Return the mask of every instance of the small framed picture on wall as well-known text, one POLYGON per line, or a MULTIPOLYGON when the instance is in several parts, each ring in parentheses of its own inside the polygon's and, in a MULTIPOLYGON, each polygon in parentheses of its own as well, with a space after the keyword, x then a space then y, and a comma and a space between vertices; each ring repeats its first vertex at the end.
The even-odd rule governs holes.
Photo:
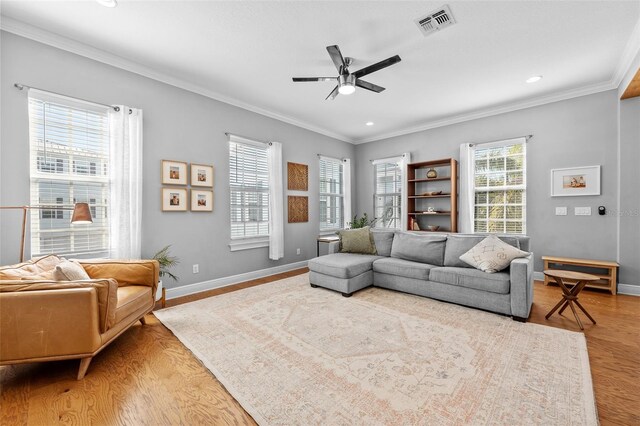
POLYGON ((601 170, 600 165, 570 168, 551 169, 551 197, 564 196, 592 196, 601 194, 600 174, 601 170))
POLYGON ((201 190, 191 189, 191 211, 196 212, 209 212, 213 211, 213 191, 207 190, 201 190))
POLYGON ((204 165, 191 163, 190 167, 191 171, 191 186, 206 187, 213 187, 213 174, 214 170, 213 166, 208 165, 204 165))
POLYGON ((183 162, 168 160, 162 160, 161 164, 162 178, 162 184, 183 185, 187 185, 187 163, 183 162))
POLYGON ((187 188, 162 188, 162 211, 187 211, 187 188))

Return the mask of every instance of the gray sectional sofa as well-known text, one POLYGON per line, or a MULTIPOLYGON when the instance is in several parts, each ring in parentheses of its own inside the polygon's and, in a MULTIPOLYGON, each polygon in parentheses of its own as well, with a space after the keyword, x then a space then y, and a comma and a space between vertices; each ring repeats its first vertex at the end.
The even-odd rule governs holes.
MULTIPOLYGON (((309 260, 311 286, 331 289, 342 293, 346 297, 359 290, 372 285, 379 287, 427 297, 511 316, 514 320, 527 321, 533 301, 533 255, 513 260, 508 268, 496 273, 485 273, 462 262, 459 258, 487 236, 476 234, 420 234, 411 232, 373 231, 372 235, 378 255, 368 255, 339 252, 339 242, 330 243, 328 255, 309 260)), ((501 240, 524 251, 530 252, 529 236, 497 235, 501 240)))

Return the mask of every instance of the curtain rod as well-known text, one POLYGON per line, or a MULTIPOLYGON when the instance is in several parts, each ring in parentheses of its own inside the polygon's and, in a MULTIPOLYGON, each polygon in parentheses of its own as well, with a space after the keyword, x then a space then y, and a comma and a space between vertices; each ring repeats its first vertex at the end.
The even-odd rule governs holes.
POLYGON ((525 135, 508 138, 501 139, 489 141, 487 141, 479 143, 469 143, 469 146, 481 145, 490 143, 499 142, 510 140, 514 139, 525 138, 525 142, 527 142, 535 135, 531 134, 528 134, 530 135, 525 135))
POLYGON ((325 158, 345 162, 349 159, 347 158, 340 158, 329 156, 322 154, 317 154, 317 157, 320 158, 325 158))
POLYGON ((253 142, 265 144, 271 146, 273 142, 259 140, 241 135, 233 133, 227 132, 223 133, 227 136, 233 136, 248 140, 253 142))
MULTIPOLYGON (((25 88, 29 89, 33 89, 52 94, 69 98, 69 97, 74 98, 70 96, 51 91, 38 88, 19 83, 14 83, 14 87, 21 91, 25 89, 25 88)), ((116 111, 120 111, 120 107, 111 105, 104 104, 80 98, 75 98, 82 101, 114 109, 116 111)), ((130 108, 129 112, 131 115, 132 111, 130 108)))
POLYGON ((377 159, 371 159, 368 161, 373 162, 378 161, 389 160, 395 158, 399 158, 397 157, 404 158, 406 155, 406 153, 404 153, 399 155, 386 157, 377 159))

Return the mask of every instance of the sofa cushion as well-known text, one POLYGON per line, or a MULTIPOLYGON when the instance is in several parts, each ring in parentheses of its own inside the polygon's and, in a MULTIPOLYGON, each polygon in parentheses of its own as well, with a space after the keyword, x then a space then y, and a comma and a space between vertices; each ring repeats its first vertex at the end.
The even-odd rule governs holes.
POLYGON ((378 255, 388 257, 391 255, 392 245, 394 237, 395 231, 379 230, 372 229, 371 234, 373 238, 376 250, 378 255))
POLYGON ((410 261, 402 259, 389 257, 376 260, 373 264, 373 268, 374 272, 398 276, 423 280, 429 280, 429 271, 437 266, 423 263, 410 261))
MULTIPOLYGON (((448 235, 446 245, 444 259, 444 266, 466 267, 468 268, 473 267, 459 258, 487 237, 486 235, 448 235)), ((517 237, 500 236, 500 240, 519 249, 519 241, 517 237)))
POLYGON ((369 255, 364 255, 349 253, 337 253, 319 257, 309 260, 308 265, 310 270, 327 275, 340 278, 352 278, 365 272, 372 269, 372 263, 377 259, 381 259, 381 256, 369 255))
POLYGON ((115 313, 115 322, 118 323, 128 316, 139 310, 146 308, 150 308, 153 303, 153 298, 151 292, 151 287, 145 286, 134 286, 119 287, 117 290, 117 305, 115 313))
POLYGON ((54 275, 55 280, 60 281, 67 281, 86 280, 91 279, 82 266, 76 261, 69 260, 65 260, 56 265, 54 275))
POLYGON ((459 286, 493 293, 506 294, 510 293, 510 275, 506 272, 500 272, 491 274, 472 268, 450 267, 440 267, 431 269, 429 276, 429 280, 441 283, 459 286))
POLYGON ((356 229, 351 229, 338 231, 338 235, 340 236, 341 246, 341 252, 344 253, 372 254, 376 254, 376 248, 373 242, 373 239, 371 235, 370 229, 368 226, 356 229))
POLYGON ((394 236, 391 253, 391 257, 397 258, 440 266, 443 266, 446 235, 439 236, 421 235, 413 234, 402 232, 398 232, 394 236))
POLYGON ((529 253, 518 249, 504 242, 497 237, 492 235, 487 237, 460 257, 461 260, 476 268, 489 273, 494 273, 507 268, 514 259, 528 256, 529 253))
POLYGON ((11 280, 32 279, 33 276, 36 279, 53 279, 53 272, 55 268, 63 259, 53 255, 49 255, 18 264, 8 266, 0 267, 0 280, 11 280))

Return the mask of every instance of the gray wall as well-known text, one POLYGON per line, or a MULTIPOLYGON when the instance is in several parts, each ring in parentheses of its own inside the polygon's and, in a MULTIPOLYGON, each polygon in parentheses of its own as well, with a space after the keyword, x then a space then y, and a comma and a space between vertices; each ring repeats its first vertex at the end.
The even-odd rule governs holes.
POLYGON ((620 101, 620 210, 614 213, 620 216, 620 261, 621 265, 619 283, 640 285, 640 158, 640 97, 620 101))
MULTIPOLYGON (((29 202, 29 160, 27 94, 11 87, 17 82, 101 103, 130 105, 144 110, 144 177, 142 254, 149 256, 166 244, 173 244, 172 252, 182 260, 175 272, 181 279, 178 284, 183 285, 304 260, 315 256, 315 238, 318 233, 318 152, 339 157, 353 157, 355 146, 223 103, 110 66, 2 31, 1 50, 1 92, 0 205, 23 205, 29 202), (309 192, 310 220, 306 224, 285 224, 285 257, 278 261, 269 261, 267 248, 229 252, 229 233, 228 143, 224 131, 262 140, 275 140, 283 143, 283 158, 286 180, 286 161, 309 164, 309 192), (160 163, 161 159, 168 159, 211 164, 215 165, 214 213, 162 213, 160 207, 160 163), (191 265, 198 263, 201 273, 193 275, 191 265), (301 248, 301 255, 296 255, 296 248, 301 248)), ((21 223, 19 211, 5 212, 0 216, 0 265, 17 262, 21 223)), ((175 287, 176 283, 168 282, 166 287, 175 287)))
POLYGON ((527 232, 531 237, 536 271, 543 270, 541 255, 549 255, 616 260, 617 252, 617 219, 614 215, 601 216, 597 215, 597 207, 604 204, 609 210, 616 209, 618 200, 617 93, 613 90, 605 92, 461 123, 356 146, 358 192, 355 212, 373 212, 373 170, 369 160, 397 155, 403 152, 411 152, 413 162, 453 157, 459 160, 459 145, 463 143, 478 143, 534 134, 527 146, 527 232), (550 197, 550 169, 557 168, 595 165, 602 165, 602 196, 568 197, 550 197), (574 216, 572 209, 577 206, 592 206, 592 216, 574 216), (555 206, 568 206, 569 216, 555 216, 555 206))

